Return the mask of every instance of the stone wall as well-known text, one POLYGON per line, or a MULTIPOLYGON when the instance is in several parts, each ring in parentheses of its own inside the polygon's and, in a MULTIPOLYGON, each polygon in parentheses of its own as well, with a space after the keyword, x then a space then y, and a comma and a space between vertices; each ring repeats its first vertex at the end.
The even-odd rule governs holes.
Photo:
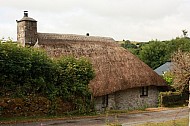
POLYGON ((44 97, 27 97, 23 98, 0 98, 0 117, 7 117, 24 116, 43 116, 49 114, 62 114, 65 112, 67 112, 73 110, 74 106, 71 103, 65 102, 61 99, 59 98, 54 99, 54 101, 51 101, 44 97))
POLYGON ((142 109, 146 107, 157 107, 158 105, 158 98, 159 92, 156 86, 151 86, 149 87, 148 88, 148 96, 139 96, 141 95, 141 91, 140 89, 142 88, 136 88, 128 89, 124 91, 117 92, 115 98, 116 96, 116 102, 115 100, 116 106, 116 108, 120 110, 138 109, 142 109))
MULTIPOLYGON (((94 100, 95 104, 95 110, 100 111, 102 111, 106 109, 105 107, 106 106, 102 104, 102 100, 103 100, 102 96, 98 97, 97 96, 94 100)), ((115 94, 109 94, 108 97, 108 104, 107 108, 110 109, 116 109, 115 102, 115 94)))
POLYGON ((116 98, 115 100, 116 96, 115 98, 115 93, 111 94, 109 94, 108 97, 108 108, 111 109, 116 109, 116 104, 115 102, 116 98))
MULTIPOLYGON (((157 107, 158 105, 158 98, 159 92, 156 86, 151 86, 149 87, 148 88, 148 96, 140 96, 141 94, 141 88, 136 88, 128 89, 123 91, 119 91, 108 95, 108 109, 125 110, 138 109, 142 109, 148 107, 157 107)), ((97 111, 101 111, 104 110, 102 103, 102 97, 96 97, 95 100, 95 108, 97 111)))
POLYGON ((101 97, 96 97, 94 98, 95 110, 98 111, 102 111, 104 109, 102 103, 102 97, 100 96, 101 97))
POLYGON ((37 41, 37 22, 31 21, 20 21, 22 22, 18 22, 17 25, 17 40, 23 47, 28 44, 30 45, 34 45, 37 41))

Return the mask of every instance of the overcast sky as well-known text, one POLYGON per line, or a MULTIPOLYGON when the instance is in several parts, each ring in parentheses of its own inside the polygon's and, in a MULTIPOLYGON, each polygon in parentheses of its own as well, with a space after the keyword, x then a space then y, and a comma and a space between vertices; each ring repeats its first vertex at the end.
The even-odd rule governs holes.
POLYGON ((22 19, 24 10, 29 10, 29 17, 31 17, 38 21, 38 32, 52 33, 73 34, 77 34, 84 35, 89 32, 93 36, 105 36, 114 38, 115 40, 119 40, 144 41, 148 41, 157 39, 160 40, 169 40, 173 38, 180 37, 182 34, 182 30, 186 29, 190 33, 190 0, 0 0, 0 38, 5 37, 5 38, 10 37, 16 40, 16 33, 17 27, 16 20, 22 19))

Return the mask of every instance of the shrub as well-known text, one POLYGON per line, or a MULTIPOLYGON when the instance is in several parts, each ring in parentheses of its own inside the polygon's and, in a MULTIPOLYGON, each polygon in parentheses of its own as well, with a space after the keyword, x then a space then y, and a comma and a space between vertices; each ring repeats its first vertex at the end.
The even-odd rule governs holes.
POLYGON ((76 104, 76 109, 80 111, 81 112, 83 112, 90 109, 91 99, 91 93, 89 92, 88 85, 91 79, 93 79, 94 75, 94 71, 91 64, 88 60, 83 58, 77 59, 76 59, 73 57, 63 57, 57 61, 59 74, 57 81, 56 86, 59 90, 58 92, 60 97, 61 96, 65 99, 71 101, 76 104))
POLYGON ((47 56, 44 52, 36 49, 19 47, 15 44, 11 43, 1 43, 0 46, 0 86, 4 88, 3 89, 6 94, 1 94, 3 95, 12 95, 10 94, 8 93, 15 93, 13 95, 18 96, 32 94, 41 93, 44 95, 46 92, 47 94, 46 89, 48 89, 51 87, 48 85, 52 80, 54 78, 51 78, 53 73, 53 62, 47 56))
POLYGON ((186 102, 188 99, 188 95, 187 93, 175 92, 160 92, 159 97, 159 102, 160 106, 169 107, 180 105, 183 105, 188 103, 186 102))
MULTIPOLYGON (((94 76, 94 70, 92 69, 92 65, 87 59, 81 58, 77 59, 73 57, 64 57, 56 60, 48 57, 46 53, 41 50, 33 48, 24 48, 10 42, 2 43, 0 41, 0 97, 13 97, 40 96, 44 96, 49 99, 53 103, 56 98, 60 98, 65 101, 75 105, 75 110, 80 113, 85 113, 90 111, 92 106, 91 99, 91 94, 88 85, 90 81, 94 76)), ((53 106, 57 106, 56 103, 51 105, 53 106)), ((52 113, 56 108, 56 107, 52 109, 52 113)))

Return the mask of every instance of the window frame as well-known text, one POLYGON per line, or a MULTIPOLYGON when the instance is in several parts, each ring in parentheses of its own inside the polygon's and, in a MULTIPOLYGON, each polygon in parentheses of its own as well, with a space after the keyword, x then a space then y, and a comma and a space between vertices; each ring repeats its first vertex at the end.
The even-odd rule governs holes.
POLYGON ((109 99, 108 95, 109 94, 102 96, 102 108, 104 108, 108 107, 108 97, 109 99))
POLYGON ((149 90, 148 86, 145 86, 141 87, 140 97, 143 97, 148 96, 148 88, 149 90))

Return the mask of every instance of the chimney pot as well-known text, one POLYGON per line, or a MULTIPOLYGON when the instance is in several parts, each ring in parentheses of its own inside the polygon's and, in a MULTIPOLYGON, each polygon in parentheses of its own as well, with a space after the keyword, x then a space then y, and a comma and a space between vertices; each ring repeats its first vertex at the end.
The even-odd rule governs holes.
POLYGON ((28 11, 24 11, 24 17, 28 17, 28 11))

